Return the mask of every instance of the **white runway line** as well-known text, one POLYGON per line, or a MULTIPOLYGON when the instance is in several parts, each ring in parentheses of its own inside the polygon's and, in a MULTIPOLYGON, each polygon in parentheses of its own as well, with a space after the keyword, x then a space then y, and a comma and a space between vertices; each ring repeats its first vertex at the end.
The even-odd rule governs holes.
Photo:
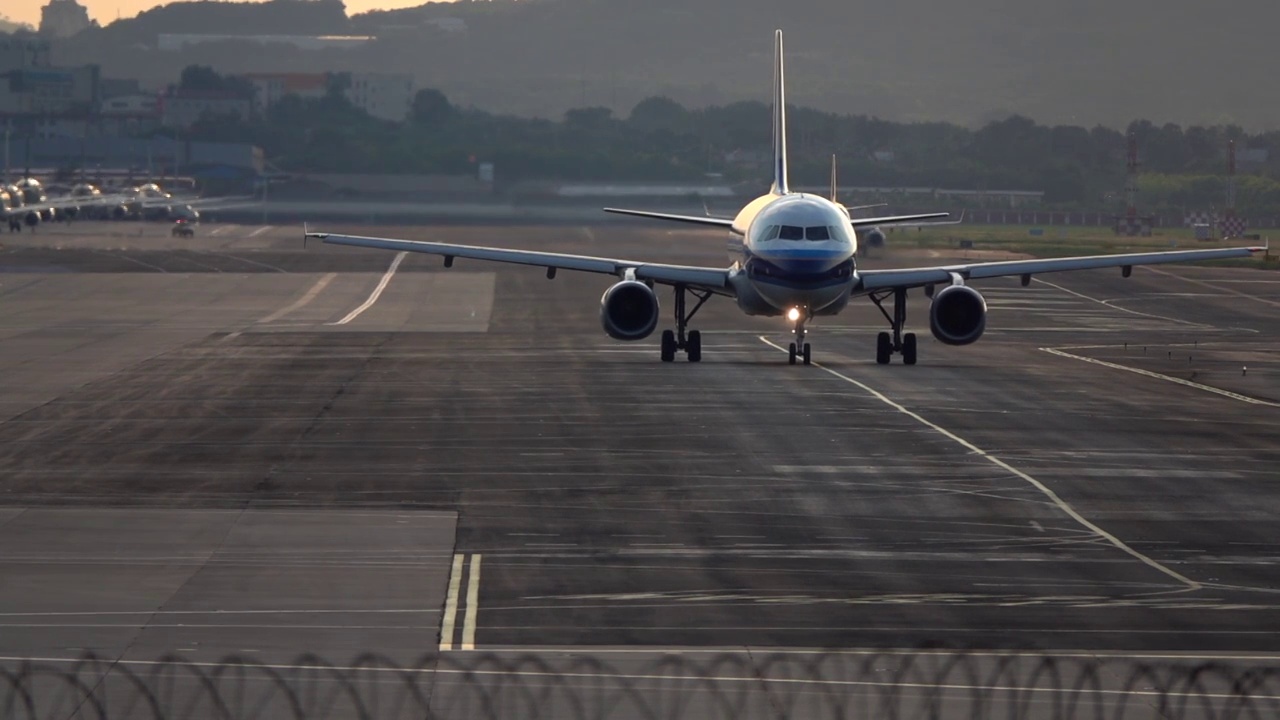
POLYGON ((440 651, 449 651, 453 649, 453 638, 456 621, 458 599, 462 577, 465 555, 455 555, 453 561, 443 617, 441 627, 441 639, 439 647, 440 651))
POLYGON ((1155 273, 1180 280, 1203 287, 1214 290, 1220 293, 1227 293, 1241 298, 1250 300, 1275 307, 1280 307, 1280 302, 1274 301, 1254 295, 1246 293, 1230 288, 1222 287, 1213 283, 1191 278, 1165 270, 1149 267, 1144 268, 1155 273))
MULTIPOLYGON (((1188 326, 1201 328, 1216 329, 1216 326, 1134 310, 1113 304, 1109 301, 1096 298, 1074 291, 1057 284, 1035 277, 1032 281, 1043 284, 1079 298, 1099 304, 1111 309, 1138 316, 1162 320, 1188 326)), ((1125 299, 1136 299, 1132 297, 1125 299)))
POLYGON ((1040 348, 1042 351, 1063 357, 1106 367, 1121 370, 1219 395, 1231 399, 1250 404, 1272 407, 1280 407, 1280 403, 1263 400, 1183 379, 1154 372, 1066 352, 1053 348, 1040 348))
POLYGON ((267 225, 259 228, 250 233, 247 237, 253 238, 270 230, 274 227, 273 226, 267 225))
POLYGON ((471 558, 466 605, 466 612, 462 633, 461 650, 475 650, 475 641, 479 596, 479 585, 481 562, 481 554, 473 554, 471 558))
POLYGON ((308 304, 336 277, 336 273, 328 273, 320 278, 305 294, 293 303, 270 314, 257 321, 257 324, 268 324, 303 307, 308 304))
MULTIPOLYGON (((915 413, 867 385, 815 362, 813 366, 835 377, 860 388, 880 401, 958 444, 977 456, 1025 481, 1037 489, 1056 506, 1078 523, 1099 536, 1118 549, 1168 577, 1186 586, 1186 591, 1196 591, 1204 588, 1203 584, 1187 577, 1129 546, 1123 541, 1086 518, 1040 481, 946 429, 915 413)), ((786 349, 760 335, 761 342, 786 353, 786 349)))
POLYGON ((329 325, 344 325, 349 323, 375 304, 389 283, 399 266, 406 256, 408 252, 400 252, 395 257, 368 299, 342 319, 329 325))

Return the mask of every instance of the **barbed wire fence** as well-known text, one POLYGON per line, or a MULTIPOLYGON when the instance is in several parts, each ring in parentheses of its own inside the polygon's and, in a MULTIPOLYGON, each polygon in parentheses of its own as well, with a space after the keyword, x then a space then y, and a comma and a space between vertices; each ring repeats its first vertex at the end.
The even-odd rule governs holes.
POLYGON ((1141 662, 1120 658, 988 652, 776 653, 581 654, 565 653, 444 653, 401 664, 386 656, 367 654, 341 666, 309 654, 282 664, 233 657, 207 663, 171 655, 152 661, 118 660, 89 655, 73 660, 29 660, 0 663, 0 716, 7 718, 255 718, 441 718, 583 720, 763 719, 1016 720, 1273 720, 1280 717, 1280 668, 1231 662, 1141 662))

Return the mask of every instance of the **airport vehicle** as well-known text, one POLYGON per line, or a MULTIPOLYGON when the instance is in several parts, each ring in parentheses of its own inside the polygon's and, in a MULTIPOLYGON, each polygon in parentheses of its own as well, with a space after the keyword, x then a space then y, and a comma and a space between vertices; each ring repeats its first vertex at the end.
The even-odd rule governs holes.
POLYGON ((194 237, 194 229, 190 223, 184 219, 180 219, 173 224, 171 231, 172 236, 177 237, 194 237))
POLYGON ((909 366, 918 362, 917 335, 904 332, 908 290, 922 288, 930 299, 930 329, 935 338, 948 345, 967 345, 980 339, 987 324, 987 305, 982 295, 969 281, 1008 276, 1020 277, 1024 287, 1034 274, 1096 268, 1120 268, 1127 278, 1135 265, 1246 257, 1264 249, 1249 247, 973 263, 895 269, 859 270, 856 262, 857 230, 915 224, 949 216, 944 213, 852 219, 847 208, 819 195, 792 192, 788 185, 786 114, 782 31, 776 31, 773 94, 773 182, 769 192, 746 205, 734 219, 608 208, 606 212, 721 228, 735 235, 732 263, 729 267, 696 267, 587 256, 304 231, 304 236, 328 243, 443 256, 445 267, 452 267, 456 257, 544 267, 549 279, 559 270, 593 272, 617 277, 601 299, 601 323, 606 333, 617 340, 636 341, 652 335, 659 322, 659 302, 654 285, 671 286, 674 291, 675 329, 661 332, 661 361, 671 362, 683 350, 691 363, 701 361, 701 334, 687 326, 705 302, 716 295, 732 298, 746 315, 783 316, 791 323, 795 341, 789 345, 789 362, 811 364, 811 346, 806 340, 806 326, 814 317, 836 315, 855 297, 867 297, 887 319, 890 329, 877 335, 876 362, 887 365, 895 353, 909 366), (689 295, 697 300, 690 308, 689 295))

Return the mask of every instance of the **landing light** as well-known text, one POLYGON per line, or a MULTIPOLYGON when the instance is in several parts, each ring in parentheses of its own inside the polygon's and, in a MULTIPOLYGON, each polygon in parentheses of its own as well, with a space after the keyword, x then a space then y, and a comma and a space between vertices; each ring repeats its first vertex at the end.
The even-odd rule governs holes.
POLYGON ((800 312, 798 308, 792 308, 787 312, 787 317, 789 321, 794 322, 798 321, 800 317, 800 312))

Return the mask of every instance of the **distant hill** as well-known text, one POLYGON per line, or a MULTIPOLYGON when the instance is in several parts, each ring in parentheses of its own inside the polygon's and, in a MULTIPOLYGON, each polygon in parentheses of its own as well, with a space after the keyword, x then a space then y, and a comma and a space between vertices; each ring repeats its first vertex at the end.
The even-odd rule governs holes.
POLYGON ((1280 104, 1270 92, 1271 70, 1280 60, 1280 47, 1267 36, 1280 19, 1280 4, 1269 0, 1236 0, 1227 8, 1198 0, 985 0, 898 0, 886 4, 837 0, 541 0, 537 2, 463 2, 346 17, 338 0, 278 0, 261 4, 177 3, 83 34, 57 48, 59 62, 100 62, 106 75, 173 79, 185 64, 200 62, 224 71, 329 69, 399 71, 415 74, 420 85, 440 88, 456 103, 524 115, 560 116, 568 107, 600 104, 624 115, 644 96, 667 95, 691 107, 767 97, 771 30, 781 26, 787 33, 791 99, 796 104, 898 120, 947 120, 974 125, 1015 112, 1051 123, 1122 126, 1139 117, 1162 123, 1237 123, 1252 129, 1280 128, 1280 104), (374 34, 382 40, 363 49, 315 53, 234 46, 194 48, 179 54, 151 50, 160 32, 374 34), (443 16, 463 20, 468 30, 451 34, 430 24, 443 16))

